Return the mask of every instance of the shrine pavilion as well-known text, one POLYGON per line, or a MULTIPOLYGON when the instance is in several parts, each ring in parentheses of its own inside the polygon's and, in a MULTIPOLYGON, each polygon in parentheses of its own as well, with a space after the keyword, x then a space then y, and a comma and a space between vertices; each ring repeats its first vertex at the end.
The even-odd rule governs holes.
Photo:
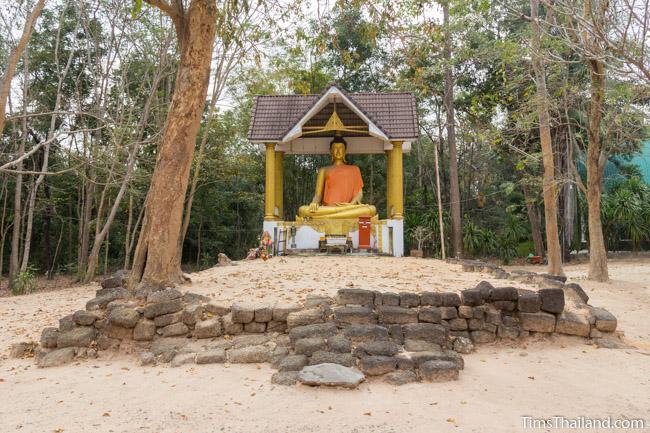
POLYGON ((399 257, 404 255, 404 209, 403 154, 410 152, 412 142, 420 137, 415 98, 411 93, 349 93, 333 82, 319 95, 286 95, 256 96, 247 138, 265 153, 265 210, 263 227, 271 236, 277 251, 281 254, 305 251, 323 251, 329 244, 344 243, 347 251, 365 250, 374 253, 399 257), (299 215, 285 215, 283 203, 284 186, 283 173, 284 155, 331 154, 333 165, 320 169, 313 201, 300 208, 299 215), (384 154, 387 159, 386 219, 379 219, 374 205, 363 203, 362 181, 358 167, 344 163, 346 154, 384 154))

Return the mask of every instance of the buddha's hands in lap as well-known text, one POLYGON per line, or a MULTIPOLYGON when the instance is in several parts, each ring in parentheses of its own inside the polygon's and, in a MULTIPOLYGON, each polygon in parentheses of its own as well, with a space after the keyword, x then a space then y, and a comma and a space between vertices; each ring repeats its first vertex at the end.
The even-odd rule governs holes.
POLYGON ((309 206, 309 211, 312 212, 316 212, 318 210, 319 206, 320 205, 316 202, 311 202, 309 206))

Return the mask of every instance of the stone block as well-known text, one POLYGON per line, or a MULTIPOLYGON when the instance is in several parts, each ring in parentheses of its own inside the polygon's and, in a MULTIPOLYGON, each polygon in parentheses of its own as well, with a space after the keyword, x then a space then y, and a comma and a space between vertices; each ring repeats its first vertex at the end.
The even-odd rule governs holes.
POLYGON ((224 316, 230 313, 231 309, 230 305, 222 301, 211 301, 204 305, 205 311, 214 315, 224 316))
POLYGON ((417 293, 407 292, 400 292, 399 295, 400 301, 399 306, 406 308, 416 307, 420 305, 420 297, 417 293))
POLYGON ((518 300, 518 310, 522 312, 529 313, 536 313, 540 311, 541 307, 541 299, 538 293, 530 291, 526 291, 519 294, 518 300))
POLYGON ((490 302, 501 301, 517 301, 519 295, 517 289, 514 287, 494 287, 490 292, 489 298, 490 302))
POLYGON ((595 319, 595 325, 598 330, 604 332, 615 332, 617 325, 617 320, 615 316, 607 310, 603 308, 593 307, 591 309, 592 314, 595 319))
POLYGON ((39 368, 45 368, 59 366, 72 362, 74 358, 75 354, 75 347, 67 347, 54 350, 46 354, 42 357, 38 359, 37 364, 39 368))
POLYGON ((585 310, 584 314, 564 310, 561 314, 557 315, 555 332, 563 334, 574 335, 585 337, 589 337, 590 333, 590 324, 588 312, 585 310))
POLYGON ((458 380, 459 376, 459 371, 453 362, 440 360, 431 360, 433 361, 428 361, 420 365, 418 369, 418 373, 421 380, 429 382, 444 382, 458 380))
POLYGON ((304 308, 310 309, 313 308, 318 308, 322 309, 326 311, 330 309, 331 305, 335 303, 334 299, 328 296, 311 294, 308 294, 305 299, 304 304, 304 308))
POLYGON ((73 321, 77 324, 83 326, 88 326, 93 325, 97 317, 95 314, 86 310, 77 310, 73 315, 73 321))
POLYGON ((469 319, 473 317, 473 307, 465 305, 463 305, 458 307, 458 313, 459 317, 465 319, 469 319))
POLYGON ((356 388, 366 377, 355 369, 331 363, 325 363, 316 365, 304 367, 298 374, 298 380, 305 385, 318 386, 338 386, 350 388, 356 388))
POLYGON ((341 307, 337 307, 333 309, 335 320, 340 324, 371 324, 377 322, 377 315, 370 307, 362 307, 345 306, 341 307))
POLYGON ((495 341, 496 337, 495 333, 484 330, 479 330, 470 332, 471 340, 476 344, 489 343, 495 341))
POLYGON ((158 303, 170 301, 182 298, 182 293, 176 289, 171 288, 167 288, 167 289, 155 291, 148 294, 147 299, 147 303, 158 303))
POLYGON ((449 323, 449 329, 453 331, 458 331, 467 330, 468 328, 467 320, 463 318, 456 318, 454 319, 450 319, 448 323, 449 323))
POLYGON ((388 327, 390 338, 399 344, 403 344, 404 340, 404 335, 403 330, 401 325, 397 324, 391 324, 393 325, 388 325, 388 327))
POLYGON ((189 332, 189 328, 183 323, 179 322, 160 328, 161 335, 164 337, 169 337, 185 335, 189 332))
POLYGON ((308 309, 294 312, 287 314, 287 324, 289 329, 300 326, 303 326, 312 324, 323 323, 324 321, 324 315, 322 310, 317 308, 318 309, 308 309))
POLYGON ((489 301, 490 299, 490 294, 494 287, 490 282, 486 281, 482 281, 477 284, 477 286, 473 289, 479 291, 481 298, 485 301, 489 301))
POLYGON ((417 377, 415 372, 407 370, 401 370, 388 373, 383 377, 383 381, 391 385, 400 386, 408 383, 417 382, 417 377))
POLYGON ((296 355, 290 355, 283 358, 280 362, 278 366, 278 371, 299 371, 307 365, 308 365, 308 356, 301 354, 296 355))
POLYGON ((343 289, 339 289, 337 293, 337 300, 338 304, 343 305, 351 304, 354 305, 370 306, 374 305, 374 294, 371 290, 348 288, 343 289))
POLYGON ((204 321, 200 321, 196 323, 193 333, 193 336, 198 339, 211 338, 217 337, 222 335, 222 329, 221 322, 219 317, 214 317, 204 321))
POLYGON ((417 323, 417 311, 413 309, 404 308, 402 307, 386 306, 382 306, 378 308, 379 318, 379 322, 383 324, 396 324, 417 323))
POLYGON ((146 305, 144 309, 144 317, 148 319, 152 319, 159 316, 171 313, 174 313, 182 310, 183 306, 181 299, 175 299, 173 300, 165 301, 146 305))
POLYGON ((483 329, 484 323, 485 323, 483 319, 477 319, 473 318, 468 320, 468 329, 471 330, 479 330, 483 329))
POLYGON ((458 317, 458 311, 456 307, 440 307, 439 310, 441 314, 441 318, 444 320, 449 320, 454 319, 458 317))
POLYGON ((75 347, 88 347, 94 340, 97 332, 95 328, 90 326, 86 327, 76 327, 67 331, 58 333, 57 346, 58 348, 75 347))
POLYGON ((383 301, 383 297, 381 292, 377 291, 373 291, 374 297, 373 305, 376 307, 382 305, 383 301))
POLYGON ((420 322, 435 323, 440 323, 442 319, 441 309, 437 307, 421 307, 418 314, 418 319, 420 322))
POLYGON ((57 342, 59 335, 59 330, 54 327, 47 327, 42 330, 40 341, 41 346, 44 348, 53 348, 57 347, 57 342))
POLYGON ((59 331, 64 332, 64 331, 68 331, 73 329, 77 326, 74 320, 74 316, 73 314, 69 314, 59 319, 59 331))
POLYGON ((236 349, 232 349, 228 351, 227 356, 228 360, 232 363, 262 363, 271 361, 271 350, 267 347, 263 345, 257 345, 255 346, 249 346, 236 349))
POLYGON ((287 316, 291 313, 299 311, 303 308, 296 304, 278 304, 273 307, 273 321, 282 321, 287 322, 287 316))
POLYGON ((487 310, 486 308, 485 315, 485 322, 491 324, 499 326, 502 323, 501 312, 492 306, 489 306, 487 310))
POLYGON ((337 329, 335 324, 331 322, 318 324, 307 325, 296 327, 289 330, 289 337, 291 342, 294 343, 298 340, 305 338, 318 337, 326 339, 335 336, 337 329))
POLYGON ((243 333, 243 324, 239 323, 234 323, 230 312, 222 317, 223 333, 226 335, 237 335, 243 333))
POLYGON ((303 338, 295 342, 294 350, 296 354, 301 354, 309 356, 318 351, 327 351, 327 344, 325 339, 321 337, 312 337, 308 338, 303 338))
POLYGON ((231 308, 231 319, 233 323, 239 323, 243 324, 252 322, 254 320, 255 312, 255 306, 251 305, 241 304, 233 304, 231 308))
POLYGON ((520 312, 519 316, 522 329, 528 331, 541 332, 545 332, 549 333, 555 331, 555 324, 556 320, 555 315, 543 312, 533 313, 526 313, 520 312))
POLYGON ((177 353, 174 357, 171 362, 171 367, 179 367, 188 364, 192 364, 196 362, 196 353, 177 353))
POLYGON ((271 307, 269 306, 262 306, 257 308, 256 308, 254 312, 254 321, 260 323, 268 322, 272 320, 273 318, 273 311, 271 307))
POLYGON ((559 288, 545 288, 538 291, 541 301, 541 310, 544 311, 557 314, 562 312, 564 308, 565 304, 565 300, 564 293, 563 289, 559 288))
POLYGON ((251 333, 264 333, 266 330, 266 323, 264 322, 250 322, 244 324, 244 332, 251 333))
POLYGON ((397 370, 397 360, 395 357, 381 356, 367 356, 359 359, 359 369, 365 374, 371 376, 381 375, 397 370))
MULTIPOLYGON (((470 331, 466 330, 462 331, 449 331, 450 338, 451 337, 459 337, 470 338, 470 331)), ((453 347, 453 342, 452 345, 453 347)))
POLYGON ((424 363, 430 361, 439 361, 439 360, 452 362, 459 370, 464 368, 464 361, 462 357, 457 353, 453 351, 432 351, 430 352, 419 352, 411 354, 411 358, 415 364, 419 367, 424 363))
POLYGON ((441 351, 441 345, 433 343, 427 341, 412 339, 407 339, 404 343, 404 349, 409 352, 422 352, 441 351))
POLYGON ((442 305, 442 294, 438 292, 424 292, 420 294, 420 302, 422 306, 430 306, 437 307, 442 305))
POLYGON ((391 306, 399 306, 400 300, 400 299, 399 295, 395 293, 385 292, 386 293, 382 293, 382 304, 380 305, 391 306))
POLYGON ((492 323, 486 323, 488 322, 484 323, 482 330, 495 334, 499 325, 496 325, 492 323))
POLYGON ((445 345, 448 337, 448 330, 440 324, 421 323, 416 324, 408 324, 403 326, 405 338, 407 340, 411 339, 416 340, 420 340, 438 344, 442 346, 445 345))
POLYGON ((575 283, 566 284, 563 288, 565 292, 565 297, 573 300, 577 304, 587 304, 589 300, 589 297, 580 285, 575 283))
POLYGON ((124 288, 119 287, 117 288, 113 288, 107 289, 97 296, 86 303, 86 310, 91 311, 105 308, 111 302, 118 299, 123 299, 131 297, 131 292, 124 288))
POLYGON ((153 339, 155 335, 156 327, 154 321, 147 319, 141 318, 133 329, 133 339, 137 341, 149 341, 153 339))
POLYGON ((331 363, 349 367, 355 366, 355 358, 349 353, 341 353, 321 351, 316 351, 311 357, 309 361, 309 365, 316 365, 326 363, 331 363))
POLYGON ((462 305, 471 307, 476 306, 482 305, 484 303, 484 299, 479 289, 468 289, 461 291, 461 301, 462 305))
POLYGON ((298 376, 299 372, 297 371, 288 371, 286 372, 278 372, 274 373, 271 377, 271 383, 276 385, 287 386, 291 386, 296 384, 298 380, 298 376))
POLYGON ((442 300, 442 306, 445 307, 457 307, 461 305, 461 301, 460 297, 458 293, 450 292, 445 292, 441 294, 442 300))
POLYGON ((468 354, 474 352, 475 348, 470 338, 464 337, 458 337, 454 339, 453 346, 453 350, 459 353, 464 354, 468 354))
POLYGON ((491 304, 499 310, 510 312, 514 311, 516 308, 516 303, 512 301, 495 301, 491 304))
POLYGON ((353 325, 344 330, 345 337, 355 342, 379 340, 385 340, 389 339, 389 333, 387 328, 379 325, 353 325))
POLYGON ((351 342, 350 340, 342 336, 338 336, 334 335, 334 336, 327 338, 327 342, 329 349, 329 351, 333 352, 342 353, 350 353, 352 349, 351 342))
POLYGON ((357 357, 362 357, 370 355, 389 356, 394 356, 401 350, 401 346, 398 344, 389 340, 376 340, 378 341, 363 342, 358 344, 352 354, 357 357))
POLYGON ((400 370, 414 370, 415 368, 415 363, 411 357, 411 355, 406 353, 400 353, 395 356, 395 358, 397 361, 397 368, 400 370))
POLYGON ((287 323, 283 321, 271 321, 267 323, 266 330, 268 332, 272 332, 285 333, 287 330, 287 323))
POLYGON ((203 364, 226 363, 226 353, 224 349, 212 349, 197 353, 196 356, 196 364, 203 364))
POLYGON ((153 320, 157 328, 158 327, 164 327, 176 323, 181 322, 183 315, 182 310, 177 312, 163 315, 155 317, 153 320))
POLYGON ((499 325, 497 332, 498 337, 505 339, 515 339, 519 338, 520 330, 519 326, 499 325))
POLYGON ((189 326, 194 325, 198 322, 202 320, 204 312, 204 306, 196 304, 192 304, 185 307, 182 311, 182 319, 181 317, 182 322, 189 326))

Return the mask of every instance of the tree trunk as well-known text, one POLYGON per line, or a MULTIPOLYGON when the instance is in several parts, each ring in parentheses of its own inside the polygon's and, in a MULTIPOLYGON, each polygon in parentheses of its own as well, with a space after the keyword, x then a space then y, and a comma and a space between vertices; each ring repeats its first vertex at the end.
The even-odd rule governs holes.
MULTIPOLYGON (((13 228, 11 245, 9 273, 9 289, 13 288, 14 283, 19 270, 20 262, 19 258, 20 254, 21 222, 22 224, 22 186, 23 178, 22 174, 23 162, 21 158, 25 152, 25 146, 27 134, 27 121, 28 85, 29 65, 28 56, 25 55, 24 68, 23 105, 22 134, 20 141, 17 157, 19 161, 16 165, 16 169, 17 173, 14 194, 14 207, 13 228)), ((5 119, 3 114, 2 119, 5 119)))
POLYGON ((549 273, 553 275, 564 275, 562 267, 562 259, 557 220, 557 200, 555 180, 555 167, 550 128, 550 116, 548 110, 548 93, 546 82, 545 72, 541 50, 541 32, 538 20, 538 14, 539 0, 530 0, 532 36, 531 45, 531 53, 537 91, 537 108, 539 120, 539 129, 544 168, 543 181, 543 194, 547 244, 548 268, 549 273))
POLYGON ((184 202, 197 135, 205 105, 209 78, 211 57, 215 35, 217 9, 215 0, 193 0, 186 12, 182 7, 182 3, 175 3, 175 7, 165 4, 161 7, 160 2, 148 1, 170 15, 175 25, 179 49, 181 55, 174 92, 165 123, 164 132, 149 191, 147 195, 144 221, 136 250, 129 284, 133 287, 139 282, 159 287, 182 282, 178 244, 181 231, 184 202))
POLYGON ((37 19, 39 16, 45 4, 45 0, 39 0, 33 9, 25 24, 22 35, 17 46, 12 51, 8 57, 4 75, 0 84, 0 136, 4 130, 6 105, 10 90, 13 77, 19 60, 25 50, 37 19))
POLYGON ((452 61, 451 48, 452 43, 451 36, 449 14, 449 5, 447 0, 443 0, 442 4, 443 8, 443 16, 445 31, 444 49, 445 67, 445 92, 444 96, 447 121, 447 139, 449 150, 450 199, 452 231, 452 247, 454 256, 458 258, 462 257, 463 253, 463 246, 460 196, 458 170, 457 153, 455 135, 455 122, 452 61))
POLYGON ((544 256, 544 246, 541 228, 539 211, 531 195, 529 186, 523 180, 522 185, 528 216, 531 228, 531 232, 534 244, 535 254, 539 256, 544 256))
POLYGON ((441 259, 444 260, 446 259, 445 243, 445 239, 443 217, 443 210, 442 206, 440 185, 439 162, 437 146, 438 148, 437 144, 434 140, 433 144, 434 146, 434 160, 436 184, 436 189, 438 212, 438 220, 440 236, 441 254, 441 259))
POLYGON ((602 183, 605 164, 607 160, 606 154, 602 150, 600 131, 602 107, 604 102, 605 80, 605 67, 603 62, 593 58, 590 62, 591 91, 590 114, 588 133, 589 144, 587 151, 587 189, 589 244, 589 250, 590 260, 588 278, 594 280, 603 282, 609 279, 608 275, 607 254, 603 233, 601 219, 601 207, 602 183))

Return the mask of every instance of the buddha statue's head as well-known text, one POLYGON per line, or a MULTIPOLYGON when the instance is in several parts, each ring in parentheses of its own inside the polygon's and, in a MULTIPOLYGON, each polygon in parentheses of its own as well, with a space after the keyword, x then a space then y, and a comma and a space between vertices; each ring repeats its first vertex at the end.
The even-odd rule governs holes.
POLYGON ((345 162, 346 151, 347 149, 347 144, 343 138, 339 137, 335 137, 330 144, 330 153, 333 163, 341 162, 345 162))

